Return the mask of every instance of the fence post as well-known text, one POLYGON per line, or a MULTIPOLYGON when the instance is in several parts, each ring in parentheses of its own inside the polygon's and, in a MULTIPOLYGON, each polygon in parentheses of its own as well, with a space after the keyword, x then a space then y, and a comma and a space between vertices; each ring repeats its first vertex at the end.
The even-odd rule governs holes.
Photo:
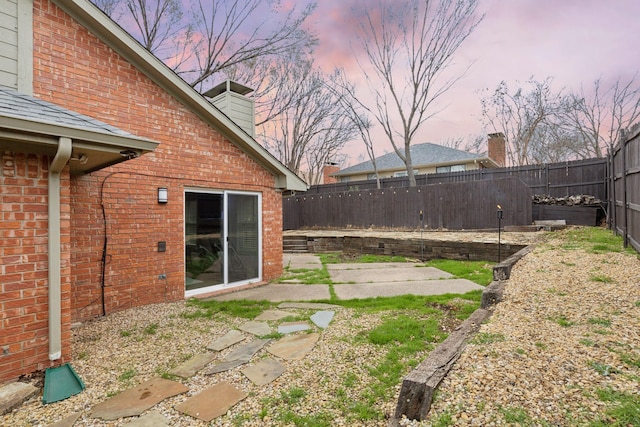
POLYGON ((621 142, 620 147, 622 158, 622 195, 623 221, 624 233, 623 235, 624 247, 628 247, 628 217, 627 194, 627 182, 626 178, 627 174, 626 153, 626 147, 627 143, 626 138, 626 133, 623 128, 620 135, 621 142))
POLYGON ((547 162, 545 165, 545 173, 546 191, 546 195, 551 195, 550 192, 550 185, 549 170, 549 165, 547 162))
POLYGON ((616 229, 616 210, 615 187, 615 148, 613 143, 609 143, 608 168, 608 191, 608 220, 609 228, 614 232, 612 233, 617 234, 616 229))

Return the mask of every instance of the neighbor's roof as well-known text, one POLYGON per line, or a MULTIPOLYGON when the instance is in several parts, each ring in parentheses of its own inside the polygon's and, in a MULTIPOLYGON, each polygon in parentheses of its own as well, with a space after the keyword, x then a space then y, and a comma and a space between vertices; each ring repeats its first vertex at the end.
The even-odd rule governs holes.
MULTIPOLYGON (((429 165, 450 164, 453 162, 465 162, 471 160, 478 160, 487 158, 480 155, 446 147, 440 145, 429 143, 412 145, 410 149, 413 167, 417 168, 429 165)), ((376 164, 378 171, 402 169, 406 167, 404 163, 395 152, 395 151, 376 158, 376 164)), ((374 172, 373 164, 370 160, 341 170, 332 175, 338 176, 370 173, 374 172)))
POLYGON ((113 126, 59 106, 5 87, 0 86, 0 150, 41 153, 50 155, 55 154, 60 136, 74 139, 74 150, 77 155, 86 155, 82 163, 71 163, 71 173, 86 173, 127 159, 119 152, 124 151, 134 151, 137 155, 154 150, 159 143, 141 138, 113 126))
POLYGON ((228 117, 213 105, 155 56, 146 49, 122 28, 88 0, 51 0, 57 5, 153 81, 207 123, 214 127, 233 143, 259 163, 267 170, 275 176, 275 188, 304 191, 309 187, 301 178, 287 168, 277 159, 228 117))

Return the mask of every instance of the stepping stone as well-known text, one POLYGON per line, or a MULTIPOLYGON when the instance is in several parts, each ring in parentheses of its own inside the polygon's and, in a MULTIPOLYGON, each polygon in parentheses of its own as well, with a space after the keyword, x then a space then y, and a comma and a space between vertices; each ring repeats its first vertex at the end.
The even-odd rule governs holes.
POLYGON ((245 337, 240 331, 236 330, 230 330, 223 336, 217 339, 210 344, 207 348, 208 350, 217 351, 221 351, 239 342, 244 341, 245 337))
POLYGON ((250 321, 240 326, 239 329, 257 336, 262 336, 267 335, 271 333, 271 329, 267 323, 265 322, 250 321))
POLYGON ((81 412, 77 412, 66 417, 54 423, 49 425, 48 427, 72 427, 79 418, 80 418, 82 414, 81 412))
POLYGON ((161 413, 153 411, 139 418, 124 425, 126 427, 169 427, 169 420, 164 416, 161 413))
POLYGON ((282 334, 286 334, 291 333, 298 332, 311 329, 311 326, 306 322, 285 322, 278 326, 278 332, 282 334))
POLYGON ((319 310, 328 309, 336 309, 341 307, 333 304, 319 303, 292 302, 284 302, 280 304, 279 303, 278 308, 283 309, 291 309, 289 308, 298 309, 315 309, 319 310))
POLYGON ((21 382, 13 382, 0 387, 0 415, 7 413, 19 406, 25 401, 40 391, 33 385, 21 382))
POLYGON ((242 373, 255 384, 259 386, 269 384, 285 372, 286 366, 282 363, 274 359, 265 359, 252 366, 242 369, 242 373))
POLYGON ((260 350, 271 340, 268 339, 257 339, 237 348, 227 355, 224 360, 229 361, 241 360, 247 362, 260 350))
POLYGON ((317 333, 310 334, 290 335, 282 338, 266 349, 268 352, 276 356, 286 360, 298 360, 303 358, 313 347, 318 340, 320 335, 317 333))
POLYGON ((310 317, 310 318, 315 325, 323 329, 326 329, 335 315, 335 311, 318 311, 310 317))
POLYGON ((169 374, 181 377, 186 379, 194 375, 205 366, 211 362, 216 358, 216 355, 212 353, 207 353, 203 354, 200 354, 193 357, 177 367, 172 369, 169 374))
POLYGON ((237 389, 231 384, 227 382, 221 382, 182 403, 175 406, 176 410, 206 422, 210 422, 215 418, 225 414, 233 406, 248 396, 248 393, 242 391, 237 389))
POLYGON ((237 359, 236 360, 228 361, 220 363, 215 365, 211 368, 203 373, 205 375, 211 375, 229 370, 242 365, 247 364, 249 360, 237 359))
POLYGON ((277 321, 292 315, 292 313, 287 311, 281 310, 266 310, 253 320, 260 321, 277 321))
POLYGON ((115 420, 119 418, 134 416, 138 416, 151 407, 165 399, 188 391, 187 387, 180 383, 173 381, 160 378, 155 378, 123 392, 97 405, 92 409, 91 416, 95 418, 100 418, 104 420, 115 420))

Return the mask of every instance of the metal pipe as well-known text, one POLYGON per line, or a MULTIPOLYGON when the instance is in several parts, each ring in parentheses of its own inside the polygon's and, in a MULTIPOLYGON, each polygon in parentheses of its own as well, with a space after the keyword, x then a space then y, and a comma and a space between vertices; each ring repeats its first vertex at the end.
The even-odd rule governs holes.
POLYGON ((49 309, 48 313, 49 327, 49 359, 52 361, 60 359, 62 355, 61 330, 61 253, 60 244, 61 240, 60 217, 60 175, 71 156, 72 148, 71 138, 60 137, 57 152, 49 167, 48 180, 48 288, 49 309))

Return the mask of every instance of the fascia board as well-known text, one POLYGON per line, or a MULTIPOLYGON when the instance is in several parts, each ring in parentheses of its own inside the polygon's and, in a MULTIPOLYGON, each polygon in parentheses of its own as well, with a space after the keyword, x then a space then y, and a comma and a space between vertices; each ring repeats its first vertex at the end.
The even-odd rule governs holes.
MULTIPOLYGON (((50 136, 59 137, 67 137, 75 141, 83 141, 92 144, 96 149, 100 146, 107 146, 117 147, 121 149, 130 149, 142 152, 149 152, 155 150, 159 143, 154 141, 138 138, 131 136, 124 136, 106 133, 91 131, 84 129, 58 125, 34 120, 4 116, 0 116, 0 129, 7 130, 22 134, 26 134, 37 135, 45 138, 50 136)), ((37 143, 37 139, 32 139, 33 142, 37 143)))

